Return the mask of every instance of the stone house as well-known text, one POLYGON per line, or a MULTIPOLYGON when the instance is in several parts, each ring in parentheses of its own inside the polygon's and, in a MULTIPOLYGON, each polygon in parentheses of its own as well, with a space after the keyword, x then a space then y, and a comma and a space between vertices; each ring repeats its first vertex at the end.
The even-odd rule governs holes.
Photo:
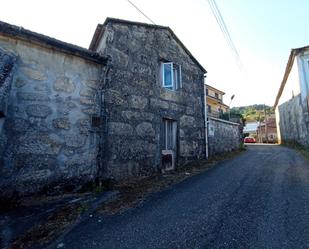
POLYGON ((70 185, 75 188, 95 179, 110 179, 121 180, 142 175, 146 175, 179 167, 193 160, 204 158, 206 153, 205 144, 204 76, 206 71, 176 36, 170 28, 159 26, 108 18, 103 25, 98 25, 88 50, 39 34, 0 21, 0 181, 1 195, 29 194, 49 188, 70 185))
POLYGON ((300 48, 292 49, 290 54, 282 81, 275 101, 274 108, 276 113, 276 117, 278 137, 278 143, 286 143, 295 142, 307 147, 309 147, 309 93, 308 95, 309 87, 309 46, 300 48))

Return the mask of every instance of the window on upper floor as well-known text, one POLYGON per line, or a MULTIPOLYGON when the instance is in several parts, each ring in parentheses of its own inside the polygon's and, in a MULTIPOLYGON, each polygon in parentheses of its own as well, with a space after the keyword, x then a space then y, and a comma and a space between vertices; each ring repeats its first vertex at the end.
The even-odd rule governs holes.
POLYGON ((215 98, 218 99, 219 99, 219 97, 218 93, 215 93, 215 98))
POLYGON ((165 62, 161 65, 162 71, 161 69, 162 75, 162 86, 165 88, 172 90, 176 90, 180 88, 182 88, 182 79, 181 66, 171 62, 165 62))
POLYGON ((207 105, 207 112, 210 113, 211 113, 212 109, 211 111, 211 106, 209 105, 207 105))

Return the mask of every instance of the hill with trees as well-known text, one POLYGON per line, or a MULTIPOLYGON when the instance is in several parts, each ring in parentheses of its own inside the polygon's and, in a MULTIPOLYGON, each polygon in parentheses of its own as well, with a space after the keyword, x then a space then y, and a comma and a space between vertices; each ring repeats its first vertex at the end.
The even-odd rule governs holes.
POLYGON ((239 107, 235 107, 231 108, 231 116, 241 116, 247 121, 245 122, 256 121, 264 121, 265 117, 265 113, 267 115, 274 114, 272 107, 262 104, 254 104, 256 105, 243 106, 239 107))

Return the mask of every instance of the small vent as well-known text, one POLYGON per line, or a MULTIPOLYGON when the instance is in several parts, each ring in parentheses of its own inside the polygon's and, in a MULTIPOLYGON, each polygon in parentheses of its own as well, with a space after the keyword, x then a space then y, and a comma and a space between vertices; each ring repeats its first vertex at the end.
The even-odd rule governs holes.
POLYGON ((98 128, 102 125, 101 124, 102 120, 101 122, 101 117, 97 116, 92 116, 91 125, 93 128, 98 128))
POLYGON ((162 168, 166 170, 173 170, 174 168, 174 154, 172 150, 162 150, 162 168))

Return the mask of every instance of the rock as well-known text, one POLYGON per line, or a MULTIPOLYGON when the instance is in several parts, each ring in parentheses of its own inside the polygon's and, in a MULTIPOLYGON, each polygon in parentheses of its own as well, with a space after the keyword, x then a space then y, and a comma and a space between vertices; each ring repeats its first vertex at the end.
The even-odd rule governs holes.
POLYGON ((40 81, 44 81, 47 80, 47 76, 45 72, 43 70, 35 69, 28 67, 24 67, 23 66, 22 71, 25 75, 31 79, 40 81))
POLYGON ((28 92, 17 92, 17 97, 19 100, 26 101, 49 101, 50 99, 47 95, 42 93, 28 92))
POLYGON ((92 115, 97 114, 97 116, 100 112, 100 110, 98 106, 93 106, 88 108, 82 109, 82 113, 83 112, 86 114, 92 115))
POLYGON ((133 127, 129 124, 117 122, 110 122, 109 125, 109 133, 115 135, 119 135, 132 136, 133 134, 133 127))
POLYGON ((131 111, 123 111, 122 114, 123 117, 130 120, 140 120, 153 121, 155 115, 152 113, 147 112, 131 111))
POLYGON ((151 98, 150 103, 151 107, 155 108, 156 109, 158 108, 169 109, 169 102, 154 98, 151 98))
POLYGON ((15 86, 18 88, 20 88, 26 85, 27 83, 27 81, 23 79, 19 78, 16 78, 15 82, 15 86))
POLYGON ((53 124, 54 128, 68 130, 70 129, 70 122, 68 118, 66 117, 62 118, 58 118, 53 120, 53 124))
POLYGON ((86 137, 81 135, 71 134, 65 136, 65 142, 66 146, 76 148, 83 147, 86 141, 86 137))
POLYGON ((95 97, 96 95, 96 91, 92 89, 88 88, 83 88, 80 92, 80 96, 89 97, 95 97))
POLYGON ((48 116, 52 113, 52 109, 48 106, 44 105, 31 104, 33 105, 28 105, 26 108, 26 113, 30 116, 42 118, 46 118, 48 116))
POLYGON ((155 131, 152 126, 152 124, 147 122, 144 122, 142 123, 138 125, 137 124, 136 130, 137 134, 142 137, 146 137, 151 136, 151 137, 155 136, 155 131))
POLYGON ((183 115, 180 119, 180 126, 187 127, 192 127, 192 128, 196 126, 196 122, 194 117, 193 116, 183 115))
POLYGON ((5 129, 9 131, 12 131, 16 133, 20 133, 24 132, 28 130, 29 124, 28 120, 27 120, 20 118, 7 118, 5 121, 5 129))
POLYGON ((63 92, 70 93, 74 92, 75 88, 75 85, 73 81, 69 78, 65 76, 61 76, 56 79, 53 85, 53 87, 55 91, 59 91, 63 92))
POLYGON ((80 99, 80 103, 83 105, 95 105, 96 104, 96 100, 92 98, 88 98, 82 97, 80 99))
POLYGON ((126 102, 125 101, 122 97, 122 94, 118 91, 114 90, 108 90, 106 93, 106 99, 105 97, 106 102, 114 105, 122 105, 126 102))
POLYGON ((147 106, 148 102, 148 99, 144 97, 135 95, 131 95, 129 99, 129 103, 130 107, 138 109, 143 109, 147 106))

